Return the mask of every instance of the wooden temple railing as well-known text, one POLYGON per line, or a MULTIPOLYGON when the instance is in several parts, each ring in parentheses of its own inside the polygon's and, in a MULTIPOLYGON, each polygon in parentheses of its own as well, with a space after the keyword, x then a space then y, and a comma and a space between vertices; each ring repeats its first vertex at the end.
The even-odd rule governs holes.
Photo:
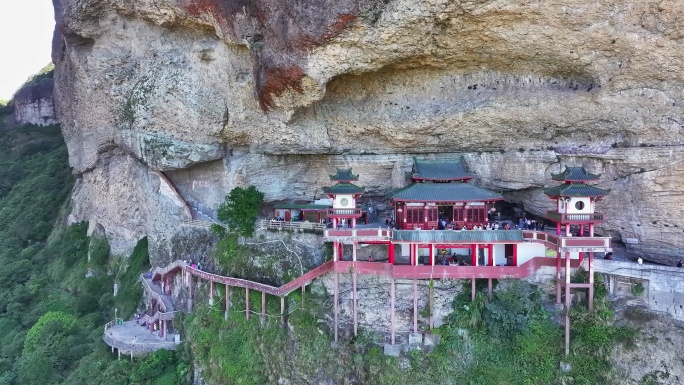
POLYGON ((165 311, 169 308, 173 311, 173 304, 166 298, 162 297, 162 295, 152 288, 152 287, 145 277, 141 274, 140 278, 142 282, 146 292, 158 302, 162 305, 162 310, 165 311))
POLYGON ((267 229, 290 230, 296 231, 301 230, 312 230, 323 231, 326 229, 326 225, 321 223, 305 221, 302 222, 298 221, 294 222, 290 221, 264 220, 258 221, 258 229, 267 229))
MULTIPOLYGON (((611 237, 560 237, 554 234, 548 232, 529 230, 468 230, 461 233, 467 235, 472 234, 473 239, 464 238, 463 240, 453 243, 483 243, 484 240, 478 239, 479 231, 496 232, 502 232, 521 231, 524 242, 525 241, 544 244, 548 248, 558 251, 610 251, 610 247, 611 237)), ((326 229, 323 236, 326 241, 332 241, 340 239, 354 239, 363 242, 365 238, 390 241, 393 237, 393 230, 380 228, 375 229, 326 229)), ((442 242, 438 236, 438 232, 449 232, 455 230, 413 230, 421 233, 419 233, 425 241, 429 241, 433 233, 435 237, 434 242, 442 242)), ((506 243, 504 240, 497 243, 506 243)))
MULTIPOLYGON (((533 257, 519 266, 475 266, 427 265, 394 265, 382 262, 338 261, 335 265, 334 270, 339 273, 348 273, 352 271, 362 275, 386 276, 396 279, 471 279, 475 278, 518 279, 528 277, 535 271, 542 267, 554 267, 556 262, 554 257, 533 257)), ((572 267, 577 267, 580 263, 579 259, 574 259, 570 261, 572 267)))
POLYGON ((327 211, 328 216, 332 216, 347 215, 361 216, 362 214, 362 209, 358 208, 348 208, 350 209, 342 208, 329 208, 327 211))
POLYGON ((602 222, 604 219, 604 215, 600 213, 582 214, 566 214, 560 213, 553 211, 547 211, 546 217, 551 220, 558 222, 572 222, 576 221, 585 222, 602 222))
POLYGON ((351 238, 377 238, 389 241, 392 237, 392 231, 388 228, 383 228, 379 227, 375 229, 370 228, 354 229, 328 229, 324 231, 323 237, 327 240, 331 240, 338 237, 351 238))
POLYGON ((248 280, 237 278, 218 275, 187 266, 184 267, 191 275, 217 283, 235 287, 245 288, 262 292, 272 295, 282 297, 310 282, 333 269, 334 261, 328 261, 293 280, 279 287, 248 280))
POLYGON ((559 251, 570 251, 593 252, 593 251, 604 252, 612 250, 610 245, 611 237, 560 237, 560 242, 558 245, 559 251))

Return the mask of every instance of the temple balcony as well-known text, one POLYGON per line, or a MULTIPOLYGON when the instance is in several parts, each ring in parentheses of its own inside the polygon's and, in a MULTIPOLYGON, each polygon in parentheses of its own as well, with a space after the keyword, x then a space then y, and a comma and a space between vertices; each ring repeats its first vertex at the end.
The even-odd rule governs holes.
POLYGON ((329 208, 327 213, 328 217, 342 217, 346 218, 353 217, 361 217, 362 215, 362 210, 359 208, 344 209, 336 208, 338 209, 329 208))
POLYGON ((567 214, 559 213, 555 211, 547 211, 546 217, 550 220, 564 224, 582 224, 597 223, 601 223, 605 222, 604 215, 600 213, 582 214, 567 214))
POLYGON ((526 242, 539 243, 550 249, 562 252, 605 252, 612 251, 611 244, 611 237, 568 237, 558 236, 549 232, 526 230, 475 230, 465 231, 443 230, 392 230, 385 228, 378 228, 374 229, 326 229, 323 236, 325 241, 335 241, 345 243, 378 241, 390 243, 437 244, 468 244, 521 243, 526 242))
POLYGON ((358 242, 375 241, 386 242, 388 243, 392 236, 392 231, 388 228, 377 228, 375 229, 369 228, 363 229, 325 229, 323 237, 325 241, 335 241, 345 243, 358 242))

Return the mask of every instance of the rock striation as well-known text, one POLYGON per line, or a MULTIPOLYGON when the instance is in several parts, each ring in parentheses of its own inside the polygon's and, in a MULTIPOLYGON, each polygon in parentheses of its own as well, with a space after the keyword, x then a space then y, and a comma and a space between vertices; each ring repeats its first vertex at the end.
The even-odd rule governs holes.
POLYGON ((176 231, 182 201, 195 200, 214 208, 233 186, 254 184, 266 193, 266 200, 309 199, 328 183, 327 175, 337 166, 354 167, 371 198, 379 200, 391 188, 405 183, 412 156, 441 157, 463 156, 483 186, 503 192, 507 199, 536 214, 545 211, 549 202, 541 190, 551 184, 550 175, 566 165, 581 165, 603 177, 599 186, 613 191, 598 208, 609 220, 599 231, 625 243, 630 251, 659 262, 674 263, 684 252, 683 230, 684 136, 682 129, 684 71, 679 66, 684 58, 684 3, 673 0, 541 2, 477 0, 345 0, 341 1, 249 0, 54 0, 57 23, 52 56, 56 66, 55 102, 73 167, 82 180, 72 199, 81 207, 72 218, 97 220, 122 245, 133 242, 127 238, 147 234, 161 241, 176 231), (181 201, 161 198, 150 174, 161 172, 181 201), (137 206, 135 222, 106 214, 149 199, 155 204, 137 206), (126 175, 122 172, 133 165, 139 173, 126 175))

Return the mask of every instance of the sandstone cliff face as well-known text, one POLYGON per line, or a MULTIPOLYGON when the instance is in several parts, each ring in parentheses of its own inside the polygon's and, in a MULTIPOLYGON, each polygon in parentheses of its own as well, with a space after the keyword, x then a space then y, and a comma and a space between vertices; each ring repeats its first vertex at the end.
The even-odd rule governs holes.
POLYGON ((614 236, 615 242, 630 238, 632 250, 655 260, 671 263, 684 252, 683 222, 684 138, 682 130, 684 35, 684 4, 675 0, 542 2, 473 0, 346 0, 342 1, 208 0, 54 0, 58 22, 53 54, 56 65, 56 102, 74 169, 83 176, 74 201, 94 203, 74 214, 74 219, 95 219, 125 244, 129 235, 151 234, 163 240, 176 230, 178 204, 157 197, 156 181, 119 179, 120 173, 104 173, 103 168, 135 167, 164 173, 182 199, 199 201, 214 208, 234 185, 256 184, 272 200, 313 197, 328 183, 327 175, 338 166, 352 166, 373 197, 403 183, 413 155, 447 157, 463 155, 483 186, 494 189, 533 212, 543 212, 550 203, 541 191, 563 166, 580 164, 603 176, 599 186, 613 191, 598 208, 610 219, 599 231, 614 236), (120 221, 106 212, 123 209, 122 190, 132 199, 154 199, 155 204, 137 207, 138 222, 120 221), (126 161, 113 164, 104 155, 114 147, 126 161))
POLYGON ((53 90, 54 82, 51 77, 43 79, 34 84, 32 83, 24 86, 13 96, 13 117, 14 123, 21 125, 28 124, 43 126, 58 124, 59 122, 56 118, 53 95, 53 90))

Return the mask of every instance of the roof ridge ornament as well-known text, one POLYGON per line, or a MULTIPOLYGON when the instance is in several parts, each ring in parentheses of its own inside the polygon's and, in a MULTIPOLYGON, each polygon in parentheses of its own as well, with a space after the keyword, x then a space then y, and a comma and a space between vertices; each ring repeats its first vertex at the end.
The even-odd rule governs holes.
POLYGON ((566 166, 562 172, 555 174, 552 173, 551 177, 553 181, 575 182, 594 181, 600 179, 600 174, 594 174, 589 172, 582 166, 566 166))
POLYGON ((358 181, 360 175, 356 174, 356 175, 352 173, 352 169, 351 167, 347 169, 343 168, 336 168, 336 174, 330 175, 329 174, 331 181, 346 182, 354 181, 358 181))

